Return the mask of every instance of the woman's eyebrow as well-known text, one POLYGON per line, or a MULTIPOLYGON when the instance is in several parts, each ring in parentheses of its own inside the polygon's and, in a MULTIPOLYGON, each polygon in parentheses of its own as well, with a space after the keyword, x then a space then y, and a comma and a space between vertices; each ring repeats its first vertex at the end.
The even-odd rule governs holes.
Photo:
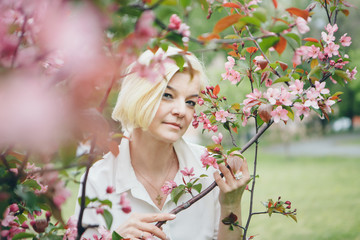
MULTIPOLYGON (((167 84, 166 88, 172 91, 177 92, 178 92, 176 89, 168 85, 167 84)), ((187 97, 191 98, 193 97, 197 97, 200 95, 196 93, 197 94, 192 94, 187 97)))

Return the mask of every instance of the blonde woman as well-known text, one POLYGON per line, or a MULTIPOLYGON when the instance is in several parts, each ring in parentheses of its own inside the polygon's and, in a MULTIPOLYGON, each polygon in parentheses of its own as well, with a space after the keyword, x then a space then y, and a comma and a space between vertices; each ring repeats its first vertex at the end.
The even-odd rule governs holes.
MULTIPOLYGON (((210 239, 241 239, 241 229, 230 231, 227 226, 221 223, 221 219, 225 218, 232 212, 238 216, 241 224, 241 198, 249 177, 246 160, 241 169, 244 177, 239 180, 235 179, 231 171, 222 165, 218 169, 225 175, 222 180, 218 171, 206 171, 202 166, 200 158, 206 148, 185 141, 182 137, 191 123, 200 91, 204 88, 206 80, 202 65, 193 54, 188 54, 183 71, 173 62, 165 62, 165 74, 152 81, 142 78, 136 73, 130 74, 124 79, 112 117, 121 123, 128 138, 123 138, 119 147, 120 151, 119 155, 115 156, 109 153, 91 167, 86 188, 86 195, 90 197, 109 198, 115 203, 119 201, 120 195, 126 192, 131 204, 132 212, 126 215, 121 209, 114 205, 111 211, 114 218, 111 230, 116 230, 123 238, 138 239, 170 239, 174 240, 195 239, 203 240, 210 239), (161 188, 166 181, 174 181, 179 184, 183 181, 180 171, 186 168, 193 168, 196 175, 206 174, 210 177, 200 179, 204 189, 215 180, 219 187, 214 190, 186 210, 175 216, 168 213, 177 206, 171 201, 170 196, 163 195, 161 188), (107 186, 113 186, 116 194, 106 195, 107 186), (168 221, 161 229, 155 226, 156 221, 168 221)), ((105 225, 103 218, 92 209, 85 209, 83 223, 105 225)), ((150 50, 146 51, 138 60, 144 64, 149 64, 154 55, 150 50)), ((175 48, 169 48, 165 54, 160 49, 156 54, 176 55, 180 51, 175 48)), ((192 196, 182 196, 179 201, 184 203, 192 196)), ((92 236, 94 229, 86 232, 86 236, 92 236)))

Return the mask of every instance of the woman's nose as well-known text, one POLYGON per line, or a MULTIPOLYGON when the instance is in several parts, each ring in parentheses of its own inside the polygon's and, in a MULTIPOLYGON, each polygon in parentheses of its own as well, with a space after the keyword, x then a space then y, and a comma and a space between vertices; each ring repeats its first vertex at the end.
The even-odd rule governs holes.
POLYGON ((173 114, 178 116, 179 117, 183 117, 185 115, 186 109, 186 104, 184 102, 176 101, 173 106, 172 112, 173 114))

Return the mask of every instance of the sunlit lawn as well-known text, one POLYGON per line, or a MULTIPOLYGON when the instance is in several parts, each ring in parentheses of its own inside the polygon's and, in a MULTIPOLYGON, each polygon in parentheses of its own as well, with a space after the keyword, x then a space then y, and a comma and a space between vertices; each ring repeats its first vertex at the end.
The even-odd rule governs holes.
MULTIPOLYGON (((275 213, 270 219, 268 215, 257 215, 253 217, 251 224, 250 235, 256 235, 256 239, 267 240, 282 239, 301 240, 307 239, 322 240, 329 239, 333 240, 337 239, 342 240, 355 239, 360 240, 360 156, 355 158, 341 157, 321 157, 317 158, 307 157, 292 157, 287 159, 283 156, 268 155, 260 154, 258 168, 258 173, 261 177, 257 179, 256 191, 254 203, 255 211, 264 211, 265 209, 259 201, 265 201, 269 198, 276 200, 280 195, 283 200, 291 200, 293 208, 297 208, 298 223, 286 217, 275 213)), ((65 207, 65 217, 70 216, 74 210, 74 205, 77 193, 77 186, 72 186, 73 196, 67 203, 65 207)), ((243 222, 247 217, 248 209, 245 205, 243 213, 243 222)), ((245 154, 251 166, 251 149, 245 154)), ((244 204, 247 205, 249 193, 244 194, 244 204)))

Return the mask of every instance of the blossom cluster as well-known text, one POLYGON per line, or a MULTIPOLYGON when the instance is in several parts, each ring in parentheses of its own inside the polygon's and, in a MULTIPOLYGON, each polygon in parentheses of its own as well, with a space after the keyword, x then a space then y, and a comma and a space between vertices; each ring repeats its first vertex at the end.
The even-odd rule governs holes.
POLYGON ((169 22, 168 28, 171 30, 177 31, 178 33, 182 35, 182 41, 183 41, 185 45, 187 45, 190 39, 189 38, 191 33, 190 32, 190 27, 185 23, 183 23, 181 19, 175 14, 173 14, 170 18, 170 24, 169 22))

